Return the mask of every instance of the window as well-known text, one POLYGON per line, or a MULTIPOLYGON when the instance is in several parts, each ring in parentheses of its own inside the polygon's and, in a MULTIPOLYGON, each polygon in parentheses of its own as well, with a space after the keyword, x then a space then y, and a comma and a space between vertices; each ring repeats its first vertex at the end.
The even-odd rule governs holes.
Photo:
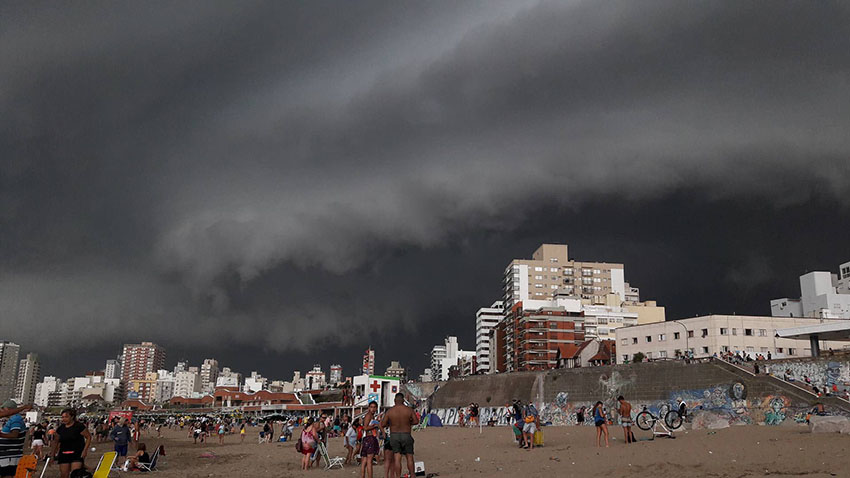
POLYGON ((647 343, 653 342, 652 341, 652 336, 646 336, 645 338, 647 343))
MULTIPOLYGON (((556 267, 552 267, 551 269, 550 267, 550 272, 558 272, 558 268, 556 267)), ((557 260, 554 261, 557 262, 557 260)))
POLYGON ((665 341, 666 339, 666 334, 659 334, 658 339, 660 341, 665 341))
POLYGON ((776 349, 776 353, 780 354, 784 353, 784 349, 781 347, 777 347, 776 349))
POLYGON ((623 338, 621 341, 621 344, 624 345, 628 345, 628 340, 627 338, 623 338))
POLYGON ((646 355, 647 358, 650 359, 652 358, 652 352, 647 352, 646 355))
POLYGON ((555 263, 559 262, 558 261, 558 259, 556 258, 550 258, 550 262, 555 263))
POLYGON ((564 268, 563 271, 564 275, 573 275, 573 269, 571 268, 564 268))
POLYGON ((791 356, 796 355, 796 349, 794 348, 788 348, 788 355, 791 356))
POLYGON ((728 346, 722 346, 721 349, 721 351, 725 353, 730 351, 728 346))
POLYGON ((760 350, 761 354, 762 352, 763 354, 768 352, 768 348, 766 347, 761 347, 760 350))
POLYGON ((550 285, 551 289, 558 289, 558 286, 556 285, 551 285, 551 287, 550 285))
MULTIPOLYGON (((687 337, 689 338, 693 338, 694 336, 694 331, 690 330, 688 331, 687 332, 687 337)), ((693 351, 692 349, 691 351, 693 351)))
POLYGON ((664 358, 668 357, 667 356, 667 352, 665 351, 660 351, 659 353, 659 357, 664 358))
POLYGON ((544 277, 541 275, 535 275, 534 278, 536 280, 543 280, 544 277))
POLYGON ((746 351, 749 353, 753 353, 754 352, 754 348, 755 347, 750 346, 746 347, 746 351))
POLYGON ((753 334, 753 329, 748 328, 746 329, 745 330, 745 336, 752 336, 753 334))
POLYGON ((766 329, 759 329, 758 335, 762 337, 766 336, 766 329))
POLYGON ((720 328, 720 335, 724 336, 728 334, 728 329, 726 328, 720 328))
POLYGON ((637 344, 638 342, 638 338, 634 337, 633 339, 632 337, 632 344, 637 344))
POLYGON ((540 267, 538 266, 533 269, 537 272, 541 272, 543 271, 543 267, 540 267))
POLYGON ((559 328, 557 326, 557 322, 551 322, 550 324, 550 328, 553 329, 559 328))
POLYGON ((598 335, 608 335, 610 329, 601 327, 599 328, 598 329, 598 335))
POLYGON ((674 340, 679 340, 680 338, 680 333, 678 332, 674 332, 674 340))
POLYGON ((702 347, 702 353, 707 354, 709 353, 709 348, 707 347, 702 347))
POLYGON ((705 328, 701 330, 701 335, 703 338, 708 336, 708 329, 705 328))
POLYGON ((537 283, 533 285, 535 286, 533 287, 538 288, 542 288, 545 286, 542 284, 537 283))
POLYGON ((737 330, 736 328, 732 328, 732 334, 733 336, 737 336, 737 330))

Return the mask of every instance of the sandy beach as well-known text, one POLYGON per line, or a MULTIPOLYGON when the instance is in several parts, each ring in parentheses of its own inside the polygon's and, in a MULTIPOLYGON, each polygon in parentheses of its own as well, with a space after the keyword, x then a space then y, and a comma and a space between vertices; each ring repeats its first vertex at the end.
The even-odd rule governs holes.
MULTIPOLYGON (((679 431, 675 440, 659 438, 651 442, 649 433, 635 430, 639 443, 627 445, 622 441, 621 428, 611 427, 612 439, 610 448, 596 448, 594 427, 545 427, 545 447, 533 450, 520 450, 512 442, 509 429, 505 428, 463 429, 452 427, 426 429, 415 433, 417 461, 425 461, 427 474, 436 473, 441 477, 541 477, 564 476, 599 477, 722 477, 755 478, 850 476, 850 458, 846 453, 850 445, 850 436, 835 434, 810 434, 806 425, 777 426, 738 426, 715 431, 699 430, 679 431)), ((143 438, 149 447, 158 443, 165 444, 167 455, 157 475, 163 478, 175 477, 196 478, 336 476, 358 476, 359 469, 354 466, 329 471, 315 468, 305 472, 299 469, 299 456, 291 443, 256 444, 257 430, 251 430, 243 445, 237 436, 228 436, 223 446, 213 442, 196 445, 181 432, 163 430, 163 438, 143 438), (201 457, 204 453, 215 457, 201 457)), ((341 437, 329 441, 330 456, 345 455, 341 437)), ((90 455, 89 464, 93 467, 102 452, 110 449, 108 444, 96 444, 98 450, 90 455)), ((375 477, 384 477, 384 466, 375 466, 375 477)), ((58 477, 58 469, 52 466, 45 477, 58 477)), ((126 477, 136 473, 120 473, 126 477)))

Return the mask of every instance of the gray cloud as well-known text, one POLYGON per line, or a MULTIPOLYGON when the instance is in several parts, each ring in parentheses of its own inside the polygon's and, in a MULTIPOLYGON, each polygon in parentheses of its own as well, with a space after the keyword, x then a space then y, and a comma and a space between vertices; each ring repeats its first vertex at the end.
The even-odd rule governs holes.
MULTIPOLYGON (((736 199, 766 202, 775 211, 817 199, 847 207, 850 178, 847 108, 850 104, 850 10, 841 4, 788 2, 765 9, 732 1, 703 5, 669 2, 310 3, 84 4, 70 9, 7 3, 0 11, 0 159, 1 313, 26 341, 49 340, 33 323, 83 322, 102 331, 94 340, 104 343, 155 328, 154 337, 181 334, 194 324, 196 341, 254 343, 277 350, 306 346, 313 340, 352 344, 374 335, 397 333, 401 322, 412 330, 428 324, 428 312, 415 310, 437 298, 462 294, 436 290, 419 295, 379 281, 396 254, 443 249, 480 234, 509 233, 544 208, 554 206, 579 211, 602 196, 613 201, 644 203, 686 190, 715 202, 736 199), (279 293, 253 294, 277 277, 279 293), (356 290, 346 300, 328 296, 356 290)), ((406 284, 414 291, 433 277, 406 284)))

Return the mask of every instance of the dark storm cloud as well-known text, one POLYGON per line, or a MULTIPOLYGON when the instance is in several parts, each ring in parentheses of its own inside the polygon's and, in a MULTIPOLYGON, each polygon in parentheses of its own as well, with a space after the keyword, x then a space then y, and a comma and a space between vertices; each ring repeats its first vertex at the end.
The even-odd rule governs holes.
MULTIPOLYGON (((481 291, 445 279, 461 256, 440 251, 455 248, 470 254, 463 241, 497 235, 515 245, 519 227, 547 219, 540 211, 552 206, 592 216, 591 201, 646 204, 685 191, 707 201, 740 200, 768 205, 763 216, 774 218, 785 208, 820 200, 846 211, 850 188, 850 114, 850 11, 843 4, 798 2, 772 4, 653 2, 485 3, 145 3, 76 4, 73 9, 27 3, 0 5, 0 182, 0 315, 19 340, 43 347, 51 337, 46 327, 101 345, 146 336, 163 341, 190 334, 183 344, 251 343, 277 350, 357 344, 407 331, 436 330, 433 318, 480 306, 481 291)), ((716 277, 737 284, 763 284, 771 275, 770 254, 754 251, 716 277)), ((497 295, 498 272, 509 258, 531 252, 492 244, 485 249, 495 255, 464 263, 473 268, 495 261, 488 271, 497 295)), ((640 207, 633 215, 653 215, 640 207)))

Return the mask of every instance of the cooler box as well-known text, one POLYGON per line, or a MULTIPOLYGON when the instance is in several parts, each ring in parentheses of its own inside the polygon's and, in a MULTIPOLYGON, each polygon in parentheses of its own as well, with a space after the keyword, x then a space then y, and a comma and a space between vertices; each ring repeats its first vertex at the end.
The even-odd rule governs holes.
POLYGON ((415 462, 415 476, 422 476, 422 477, 426 476, 424 462, 415 462))
POLYGON ((533 437, 534 445, 535 446, 543 446, 544 444, 544 439, 543 432, 539 430, 534 433, 534 439, 533 437))

